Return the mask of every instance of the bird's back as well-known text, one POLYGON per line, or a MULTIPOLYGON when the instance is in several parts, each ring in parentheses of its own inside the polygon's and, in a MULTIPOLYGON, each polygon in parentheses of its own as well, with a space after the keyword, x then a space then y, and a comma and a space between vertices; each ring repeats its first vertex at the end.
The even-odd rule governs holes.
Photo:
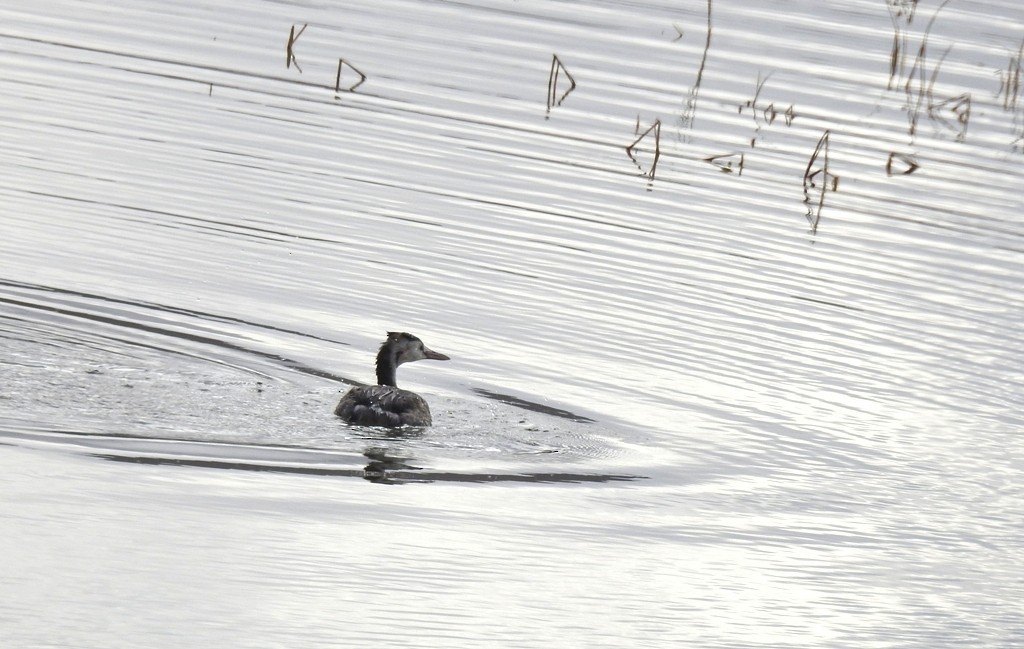
POLYGON ((375 385, 351 388, 342 398, 333 413, 353 425, 394 427, 403 426, 431 426, 432 420, 428 405, 424 399, 415 393, 392 386, 375 385))

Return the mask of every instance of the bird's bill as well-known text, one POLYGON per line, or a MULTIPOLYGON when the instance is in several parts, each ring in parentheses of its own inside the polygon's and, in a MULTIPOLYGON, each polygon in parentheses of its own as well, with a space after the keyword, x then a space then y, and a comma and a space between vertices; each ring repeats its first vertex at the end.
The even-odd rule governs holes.
POLYGON ((442 360, 443 361, 450 360, 449 356, 443 354, 429 349, 424 347, 424 359, 442 360))

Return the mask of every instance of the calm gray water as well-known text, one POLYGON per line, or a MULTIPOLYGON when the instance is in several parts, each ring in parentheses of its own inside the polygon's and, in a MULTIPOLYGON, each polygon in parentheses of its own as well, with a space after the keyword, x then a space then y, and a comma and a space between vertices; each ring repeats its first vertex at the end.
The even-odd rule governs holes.
POLYGON ((1024 89, 1024 9, 1016 0, 929 2, 387 2, 103 3, 59 1, 0 5, 0 557, 0 645, 7 647, 331 647, 351 645, 457 647, 1011 647, 1024 645, 1023 387, 1024 383, 1024 89), (330 412, 348 385, 373 380, 372 355, 388 330, 409 330, 453 361, 403 366, 398 379, 430 400, 436 426, 423 433, 391 434, 343 426, 330 412))

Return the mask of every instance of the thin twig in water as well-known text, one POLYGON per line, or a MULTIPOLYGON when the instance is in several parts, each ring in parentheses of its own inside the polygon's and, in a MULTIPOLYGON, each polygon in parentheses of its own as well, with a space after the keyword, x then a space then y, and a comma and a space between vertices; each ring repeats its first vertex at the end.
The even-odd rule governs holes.
POLYGON ((738 107, 738 113, 742 114, 745 109, 750 108, 755 127, 754 135, 750 141, 750 147, 755 147, 762 129, 765 125, 771 126, 780 114, 784 116, 786 127, 790 126, 795 116, 795 110, 792 104, 783 112, 778 109, 773 102, 763 107, 758 105, 764 87, 772 75, 771 73, 762 78, 759 70, 754 96, 738 107))
POLYGON ((949 129, 957 132, 956 141, 961 142, 965 141, 971 112, 971 93, 962 93, 962 94, 949 98, 940 102, 929 105, 928 111, 931 118, 941 123, 949 129), (950 114, 955 122, 949 118, 944 114, 950 114))
POLYGON ((838 191, 839 177, 831 173, 829 166, 829 144, 830 130, 825 130, 808 162, 803 179, 804 203, 808 205, 807 218, 812 228, 811 233, 816 234, 825 200, 826 191, 838 191), (812 203, 811 189, 818 189, 819 193, 816 204, 812 203), (821 181, 820 189, 815 181, 819 176, 821 181), (820 156, 822 163, 816 166, 820 156))
POLYGON ((935 98, 934 87, 941 68, 953 46, 949 46, 943 53, 933 68, 926 88, 924 92, 927 102, 927 114, 930 119, 940 122, 948 128, 957 132, 957 141, 964 141, 966 137, 971 105, 971 98, 969 93, 965 93, 937 102, 935 98), (955 124, 941 113, 950 111, 955 119, 955 124))
POLYGON ((894 88, 902 77, 906 62, 906 52, 907 38, 906 33, 900 26, 900 21, 904 19, 907 26, 912 23, 917 6, 917 0, 887 0, 886 4, 894 29, 893 43, 890 54, 890 76, 888 84, 889 89, 894 88))
POLYGON ((756 110, 757 102, 765 84, 771 76, 772 73, 770 73, 762 79, 759 70, 753 98, 749 100, 739 107, 738 111, 741 115, 745 108, 750 108, 754 114, 754 120, 757 121, 756 110))
POLYGON ((723 172, 728 173, 736 171, 741 177, 745 162, 745 157, 743 153, 738 154, 738 162, 734 167, 734 162, 737 158, 737 153, 711 156, 704 159, 704 161, 714 166, 723 172))
POLYGON ((785 122, 786 126, 791 126, 795 117, 794 105, 791 104, 784 114, 785 122))
POLYGON ((302 34, 308 25, 304 23, 303 27, 296 32, 295 25, 291 27, 286 47, 286 67, 289 68, 293 63, 300 73, 302 73, 301 67, 298 64, 294 54, 293 48, 295 43, 302 34))
POLYGON ((697 102, 711 42, 712 34, 712 0, 708 0, 707 5, 707 18, 706 39, 701 61, 696 77, 695 83, 688 93, 687 100, 681 117, 681 121, 684 128, 688 129, 692 129, 697 107, 697 102))
POLYGON ((351 64, 343 59, 339 58, 336 77, 335 92, 337 93, 341 91, 341 86, 340 86, 343 67, 347 67, 360 76, 360 80, 346 89, 347 91, 352 92, 367 79, 367 76, 351 64))
POLYGON ((1010 58, 1005 76, 1000 72, 1001 80, 1000 91, 996 94, 1003 96, 1003 109, 1012 112, 1015 138, 1011 143, 1011 148, 1015 151, 1024 151, 1024 116, 1018 113, 1018 100, 1021 90, 1022 62, 1024 58, 1024 41, 1023 39, 1016 55, 1010 58))
MULTIPOLYGON (((928 40, 932 29, 939 14, 952 0, 944 0, 933 14, 926 28, 913 65, 907 77, 904 89, 908 99, 908 105, 912 105, 909 115, 910 122, 909 135, 913 138, 916 134, 916 130, 923 104, 930 90, 926 86, 925 78, 928 40), (914 81, 915 74, 918 75, 916 97, 912 85, 914 81)), ((937 68, 941 65, 941 61, 933 73, 933 77, 937 72, 937 68)))
MULTIPOLYGON (((762 92, 767 82, 771 76, 771 72, 762 79, 759 72, 754 94, 753 98, 749 100, 739 107, 739 113, 742 113, 746 108, 750 108, 755 125, 760 128, 762 122, 772 125, 781 112, 775 107, 774 102, 770 103, 764 108, 759 108, 758 103, 762 92)), ((795 115, 794 105, 790 105, 785 111, 781 113, 785 118, 786 126, 790 126, 795 115)))
POLYGON ((894 160, 898 161, 906 165, 903 170, 898 172, 901 175, 909 175, 918 169, 919 165, 914 157, 906 154, 898 154, 892 151, 888 157, 885 168, 887 176, 891 176, 895 175, 893 171, 893 164, 894 160))
POLYGON ((1000 89, 995 96, 1003 96, 1003 106, 1004 110, 1012 111, 1016 110, 1017 102, 1021 87, 1022 65, 1022 60, 1024 60, 1024 41, 1023 39, 1016 55, 1010 57, 1005 74, 1000 70, 1000 89))
POLYGON ((566 98, 576 87, 576 81, 562 63, 556 54, 553 55, 549 77, 546 112, 549 113, 552 108, 560 105, 566 98), (569 80, 570 84, 569 88, 559 96, 557 95, 558 83, 558 78, 560 73, 564 73, 569 80))
POLYGON ((653 180, 655 176, 657 163, 660 157, 660 132, 661 124, 660 119, 656 119, 651 125, 630 144, 625 147, 626 153, 635 164, 643 170, 634 154, 634 150, 641 141, 653 132, 654 136, 654 151, 653 160, 649 169, 645 174, 649 179, 653 180))

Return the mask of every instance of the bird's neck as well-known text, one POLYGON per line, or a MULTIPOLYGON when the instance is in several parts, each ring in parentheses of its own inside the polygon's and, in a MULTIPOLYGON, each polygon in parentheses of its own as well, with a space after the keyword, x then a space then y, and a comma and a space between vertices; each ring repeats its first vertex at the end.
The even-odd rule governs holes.
POLYGON ((396 376, 397 364, 394 351, 385 346, 379 351, 376 362, 376 373, 378 385, 389 386, 396 386, 396 376))

